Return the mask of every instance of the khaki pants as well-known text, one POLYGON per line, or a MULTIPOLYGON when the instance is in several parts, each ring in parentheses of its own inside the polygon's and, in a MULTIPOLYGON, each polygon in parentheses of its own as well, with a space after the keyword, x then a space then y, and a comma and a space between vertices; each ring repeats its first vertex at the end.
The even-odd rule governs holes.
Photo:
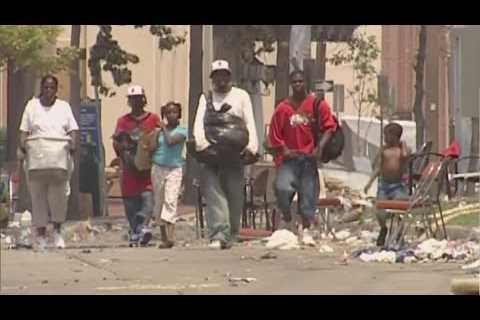
POLYGON ((57 178, 54 176, 50 177, 46 176, 41 178, 34 178, 30 177, 26 169, 26 178, 28 182, 28 188, 31 196, 32 204, 32 226, 38 228, 47 226, 49 222, 60 223, 65 222, 68 208, 68 200, 70 193, 70 178, 74 168, 72 160, 69 168, 67 180, 57 178))
POLYGON ((50 221, 56 223, 63 223, 66 219, 68 201, 69 181, 55 181, 35 180, 31 179, 29 182, 30 191, 32 202, 32 224, 36 227, 45 227, 50 221), (49 210, 51 214, 50 220, 49 218, 49 210))

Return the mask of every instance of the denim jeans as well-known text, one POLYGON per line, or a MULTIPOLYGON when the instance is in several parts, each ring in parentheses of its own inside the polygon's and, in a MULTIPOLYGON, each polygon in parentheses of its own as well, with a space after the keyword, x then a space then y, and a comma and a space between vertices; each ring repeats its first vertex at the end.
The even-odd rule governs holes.
MULTIPOLYGON (((407 193, 405 184, 402 182, 394 183, 390 183, 383 181, 380 178, 377 191, 377 200, 408 200, 409 197, 407 193)), ((380 226, 382 229, 387 228, 386 222, 389 217, 389 213, 384 210, 378 210, 376 215, 380 226)))
POLYGON ((124 197, 123 200, 126 215, 132 232, 137 233, 140 226, 148 225, 153 212, 153 191, 145 191, 140 194, 136 196, 132 197, 124 197))
POLYGON ((299 209, 299 214, 310 222, 314 222, 317 201, 319 194, 319 181, 317 165, 314 159, 302 156, 297 158, 284 161, 278 169, 275 184, 275 192, 278 206, 284 216, 286 221, 290 221, 290 209, 295 193, 298 193, 299 209))
POLYGON ((218 240, 224 242, 229 242, 238 237, 240 230, 240 223, 244 202, 244 166, 220 167, 211 166, 203 164, 202 167, 201 188, 206 204, 206 217, 209 236, 209 240, 218 240))

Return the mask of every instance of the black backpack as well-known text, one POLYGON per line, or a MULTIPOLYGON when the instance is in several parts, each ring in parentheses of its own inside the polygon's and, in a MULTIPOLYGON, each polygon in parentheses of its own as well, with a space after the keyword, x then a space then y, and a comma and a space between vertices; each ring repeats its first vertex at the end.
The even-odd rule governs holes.
MULTIPOLYGON (((337 119, 334 115, 333 117, 337 124, 337 129, 332 135, 330 139, 325 146, 323 151, 321 160, 323 163, 327 163, 338 158, 342 154, 344 147, 345 142, 345 138, 344 133, 337 119)), ((315 143, 316 147, 320 139, 319 125, 318 121, 319 115, 319 106, 323 99, 316 98, 314 102, 313 109, 313 114, 314 120, 312 123, 312 129, 314 137, 315 143)))

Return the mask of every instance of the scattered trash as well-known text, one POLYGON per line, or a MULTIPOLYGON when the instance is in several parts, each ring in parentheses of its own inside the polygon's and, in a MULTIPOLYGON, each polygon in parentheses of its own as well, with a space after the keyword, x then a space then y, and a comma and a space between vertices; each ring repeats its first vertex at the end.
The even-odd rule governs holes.
POLYGON ((5 250, 9 250, 14 249, 16 248, 15 239, 10 236, 4 236, 6 237, 2 237, 1 242, 1 248, 5 250))
POLYGON ((111 230, 115 232, 117 231, 121 231, 124 229, 120 226, 113 225, 115 226, 112 226, 111 230))
POLYGON ((378 262, 391 263, 395 263, 396 261, 396 253, 392 251, 380 251, 382 252, 377 252, 369 254, 367 253, 362 253, 358 258, 364 262, 378 262))
POLYGON ((368 242, 375 242, 378 237, 378 232, 371 232, 367 230, 362 230, 360 234, 360 239, 361 239, 368 242))
POLYGON ((91 250, 89 249, 83 249, 81 252, 85 254, 87 254, 91 253, 91 250))
POLYGON ((284 250, 295 249, 299 248, 298 241, 298 237, 290 231, 286 230, 278 230, 273 233, 270 237, 266 238, 267 242, 266 247, 272 249, 277 249, 284 250))
POLYGON ((110 263, 113 261, 109 259, 105 259, 103 258, 98 262, 103 263, 107 264, 105 263, 110 263))
POLYGON ((403 262, 407 264, 409 264, 413 263, 417 261, 417 258, 414 256, 409 256, 405 257, 405 258, 403 262))
POLYGON ((268 252, 266 253, 259 258, 262 259, 277 259, 277 255, 275 255, 275 254, 271 252, 268 252))
POLYGON ((345 240, 346 245, 347 244, 351 244, 357 241, 359 239, 355 236, 351 237, 350 237, 345 240))
POLYGON ((23 212, 20 218, 20 225, 23 227, 30 227, 31 225, 32 220, 32 216, 30 212, 27 210, 24 212, 23 212))
POLYGON ((467 274, 480 274, 480 259, 478 259, 478 260, 472 263, 462 266, 462 270, 465 270, 467 274))
POLYGON ((335 238, 339 240, 345 240, 350 237, 351 233, 347 230, 344 230, 340 231, 336 233, 335 234, 335 238))
POLYGON ((228 279, 230 283, 231 282, 238 282, 249 283, 257 281, 257 279, 252 277, 232 277, 228 279))
POLYGON ((327 233, 321 233, 320 238, 320 239, 325 240, 333 240, 334 238, 334 237, 331 233, 325 234, 327 233))
POLYGON ((330 253, 334 252, 334 249, 333 249, 329 246, 325 244, 320 246, 319 251, 321 253, 330 253))

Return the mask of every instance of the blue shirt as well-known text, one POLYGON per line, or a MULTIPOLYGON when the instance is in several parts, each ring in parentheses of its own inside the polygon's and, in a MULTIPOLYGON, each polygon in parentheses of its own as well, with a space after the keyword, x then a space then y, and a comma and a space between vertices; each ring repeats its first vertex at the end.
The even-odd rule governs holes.
MULTIPOLYGON (((173 167, 173 168, 182 167, 184 163, 184 159, 182 157, 182 153, 185 142, 172 145, 168 145, 165 139, 165 136, 163 132, 160 132, 158 140, 158 147, 155 151, 152 159, 155 164, 160 166, 173 167)), ((185 127, 177 126, 176 128, 169 132, 170 136, 174 136, 180 134, 187 138, 187 130, 185 127)))

